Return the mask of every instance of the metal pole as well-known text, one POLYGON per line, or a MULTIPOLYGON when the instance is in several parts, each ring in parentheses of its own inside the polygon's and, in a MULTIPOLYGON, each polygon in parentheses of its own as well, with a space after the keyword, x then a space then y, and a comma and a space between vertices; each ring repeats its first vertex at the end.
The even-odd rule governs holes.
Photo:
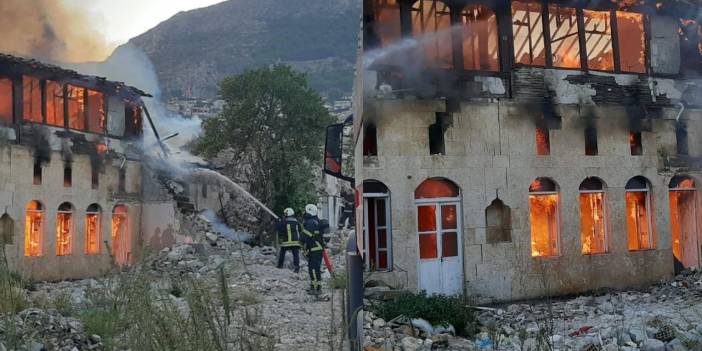
POLYGON ((361 351, 363 336, 363 316, 362 312, 363 304, 363 263, 356 244, 356 235, 354 231, 348 240, 346 251, 347 273, 347 285, 348 297, 346 309, 346 324, 348 327, 348 336, 351 351, 361 351))

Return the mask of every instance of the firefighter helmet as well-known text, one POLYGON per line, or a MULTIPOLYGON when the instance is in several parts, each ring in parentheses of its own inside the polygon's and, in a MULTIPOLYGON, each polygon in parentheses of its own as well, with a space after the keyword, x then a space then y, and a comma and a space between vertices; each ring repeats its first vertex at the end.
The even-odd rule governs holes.
POLYGON ((287 217, 295 216, 294 215, 294 210, 291 208, 286 208, 283 212, 283 214, 287 217))
POLYGON ((318 209, 316 205, 312 204, 309 204, 305 206, 305 212, 308 214, 312 216, 317 216, 318 212, 318 209))

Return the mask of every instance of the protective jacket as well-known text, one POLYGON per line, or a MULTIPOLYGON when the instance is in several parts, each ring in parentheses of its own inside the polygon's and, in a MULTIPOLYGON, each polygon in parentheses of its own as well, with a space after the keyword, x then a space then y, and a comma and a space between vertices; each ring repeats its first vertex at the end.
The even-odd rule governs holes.
POLYGON ((299 222, 293 217, 286 217, 285 219, 277 224, 277 231, 281 247, 300 247, 300 239, 303 229, 299 222))
POLYGON ((303 217, 303 234, 302 239, 303 245, 303 249, 308 252, 321 252, 324 248, 324 241, 321 232, 320 221, 317 216, 312 216, 306 213, 303 217))

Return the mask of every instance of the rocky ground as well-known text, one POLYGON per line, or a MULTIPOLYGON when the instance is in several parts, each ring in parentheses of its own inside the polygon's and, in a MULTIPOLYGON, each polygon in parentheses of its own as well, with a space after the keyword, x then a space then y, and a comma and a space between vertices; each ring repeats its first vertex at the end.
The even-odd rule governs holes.
MULTIPOLYGON (((290 254, 283 269, 277 269, 275 251, 272 247, 251 247, 206 230, 207 224, 204 219, 198 218, 204 228, 200 240, 194 244, 180 245, 161 251, 128 271, 118 272, 96 279, 37 284, 25 292, 31 307, 13 316, 14 323, 0 323, 0 342, 12 332, 23 342, 19 349, 35 351, 48 350, 111 350, 120 342, 105 343, 103 336, 90 333, 83 317, 85 311, 98 296, 113 294, 120 280, 137 270, 148 273, 150 289, 166 297, 177 310, 186 312, 193 308, 183 295, 190 281, 203 286, 210 284, 216 288, 222 277, 222 268, 225 277, 233 312, 231 325, 224 328, 229 335, 227 343, 231 350, 340 350, 343 346, 343 290, 334 290, 331 285, 344 283, 343 278, 331 280, 327 271, 323 273, 325 279, 324 292, 321 298, 309 295, 305 291, 309 285, 306 261, 302 259, 301 273, 293 273, 290 254), (8 324, 15 330, 7 330, 8 324)), ((347 233, 340 232, 331 240, 330 249, 335 270, 344 274, 344 256, 339 252, 347 233)), ((222 305, 215 308, 221 317, 222 305)), ((0 343, 0 351, 5 350, 5 345, 0 343)))
POLYGON ((434 349, 457 350, 499 349, 506 350, 576 350, 580 351, 611 350, 638 350, 663 351, 702 350, 702 272, 684 272, 671 282, 663 283, 641 291, 627 291, 581 296, 577 298, 517 304, 494 307, 476 308, 476 316, 481 324, 481 333, 472 338, 457 337, 448 333, 432 335, 410 324, 421 325, 410 321, 402 322, 384 321, 366 310, 364 327, 365 335, 364 347, 366 351, 384 350, 430 350, 434 349))

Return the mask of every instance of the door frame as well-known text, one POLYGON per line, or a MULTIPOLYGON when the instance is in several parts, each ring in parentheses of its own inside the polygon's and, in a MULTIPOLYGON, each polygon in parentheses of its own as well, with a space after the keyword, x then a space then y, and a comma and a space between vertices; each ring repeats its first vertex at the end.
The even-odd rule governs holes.
MULTIPOLYGON (((449 198, 433 198, 415 199, 414 214, 415 221, 414 222, 415 226, 414 230, 415 244, 417 249, 416 254, 416 261, 417 281, 418 289, 421 285, 422 280, 420 267, 422 260, 420 257, 418 215, 418 207, 422 206, 435 205, 437 213, 436 212, 437 253, 438 259, 443 262, 441 241, 443 232, 441 220, 441 207, 444 205, 456 205, 457 223, 457 244, 459 267, 460 281, 464 282, 464 259, 463 254, 464 250, 463 245, 463 216, 461 196, 449 198)), ((465 283, 462 282, 461 293, 463 295, 465 288, 465 283)), ((441 286, 441 290, 443 290, 443 280, 441 286)))
MULTIPOLYGON (((387 272, 392 271, 393 264, 392 249, 392 224, 391 203, 390 192, 386 193, 363 193, 363 204, 364 218, 363 222, 364 244, 364 259, 365 271, 370 272, 387 272), (378 269, 372 270, 369 264, 369 244, 370 234, 368 228, 368 199, 385 199, 386 219, 386 223, 385 227, 387 248, 385 249, 387 257, 388 268, 380 270, 378 269)), ((376 239, 376 249, 375 262, 379 262, 378 235, 378 226, 376 221, 375 235, 376 239)), ((375 209, 375 217, 377 220, 377 206, 375 209)))
MULTIPOLYGON (((696 268, 698 269, 702 267, 702 249, 700 248, 700 244, 702 240, 700 237, 700 229, 699 207, 698 200, 699 202, 698 189, 696 188, 669 188, 668 194, 675 192, 693 192, 693 217, 695 221, 694 227, 695 227, 694 239, 695 237, 695 247, 697 259, 697 264, 696 268)), ((684 263, 681 256, 681 263, 685 269, 690 267, 684 267, 684 263)), ((672 226, 672 221, 675 220, 671 215, 671 228, 672 226)), ((679 210, 679 204, 675 204, 678 206, 678 212, 679 210)), ((682 241, 681 243, 681 253, 682 251, 682 241)), ((670 204, 669 202, 669 213, 670 211, 670 204)), ((672 236, 671 239, 672 242, 672 236)))

